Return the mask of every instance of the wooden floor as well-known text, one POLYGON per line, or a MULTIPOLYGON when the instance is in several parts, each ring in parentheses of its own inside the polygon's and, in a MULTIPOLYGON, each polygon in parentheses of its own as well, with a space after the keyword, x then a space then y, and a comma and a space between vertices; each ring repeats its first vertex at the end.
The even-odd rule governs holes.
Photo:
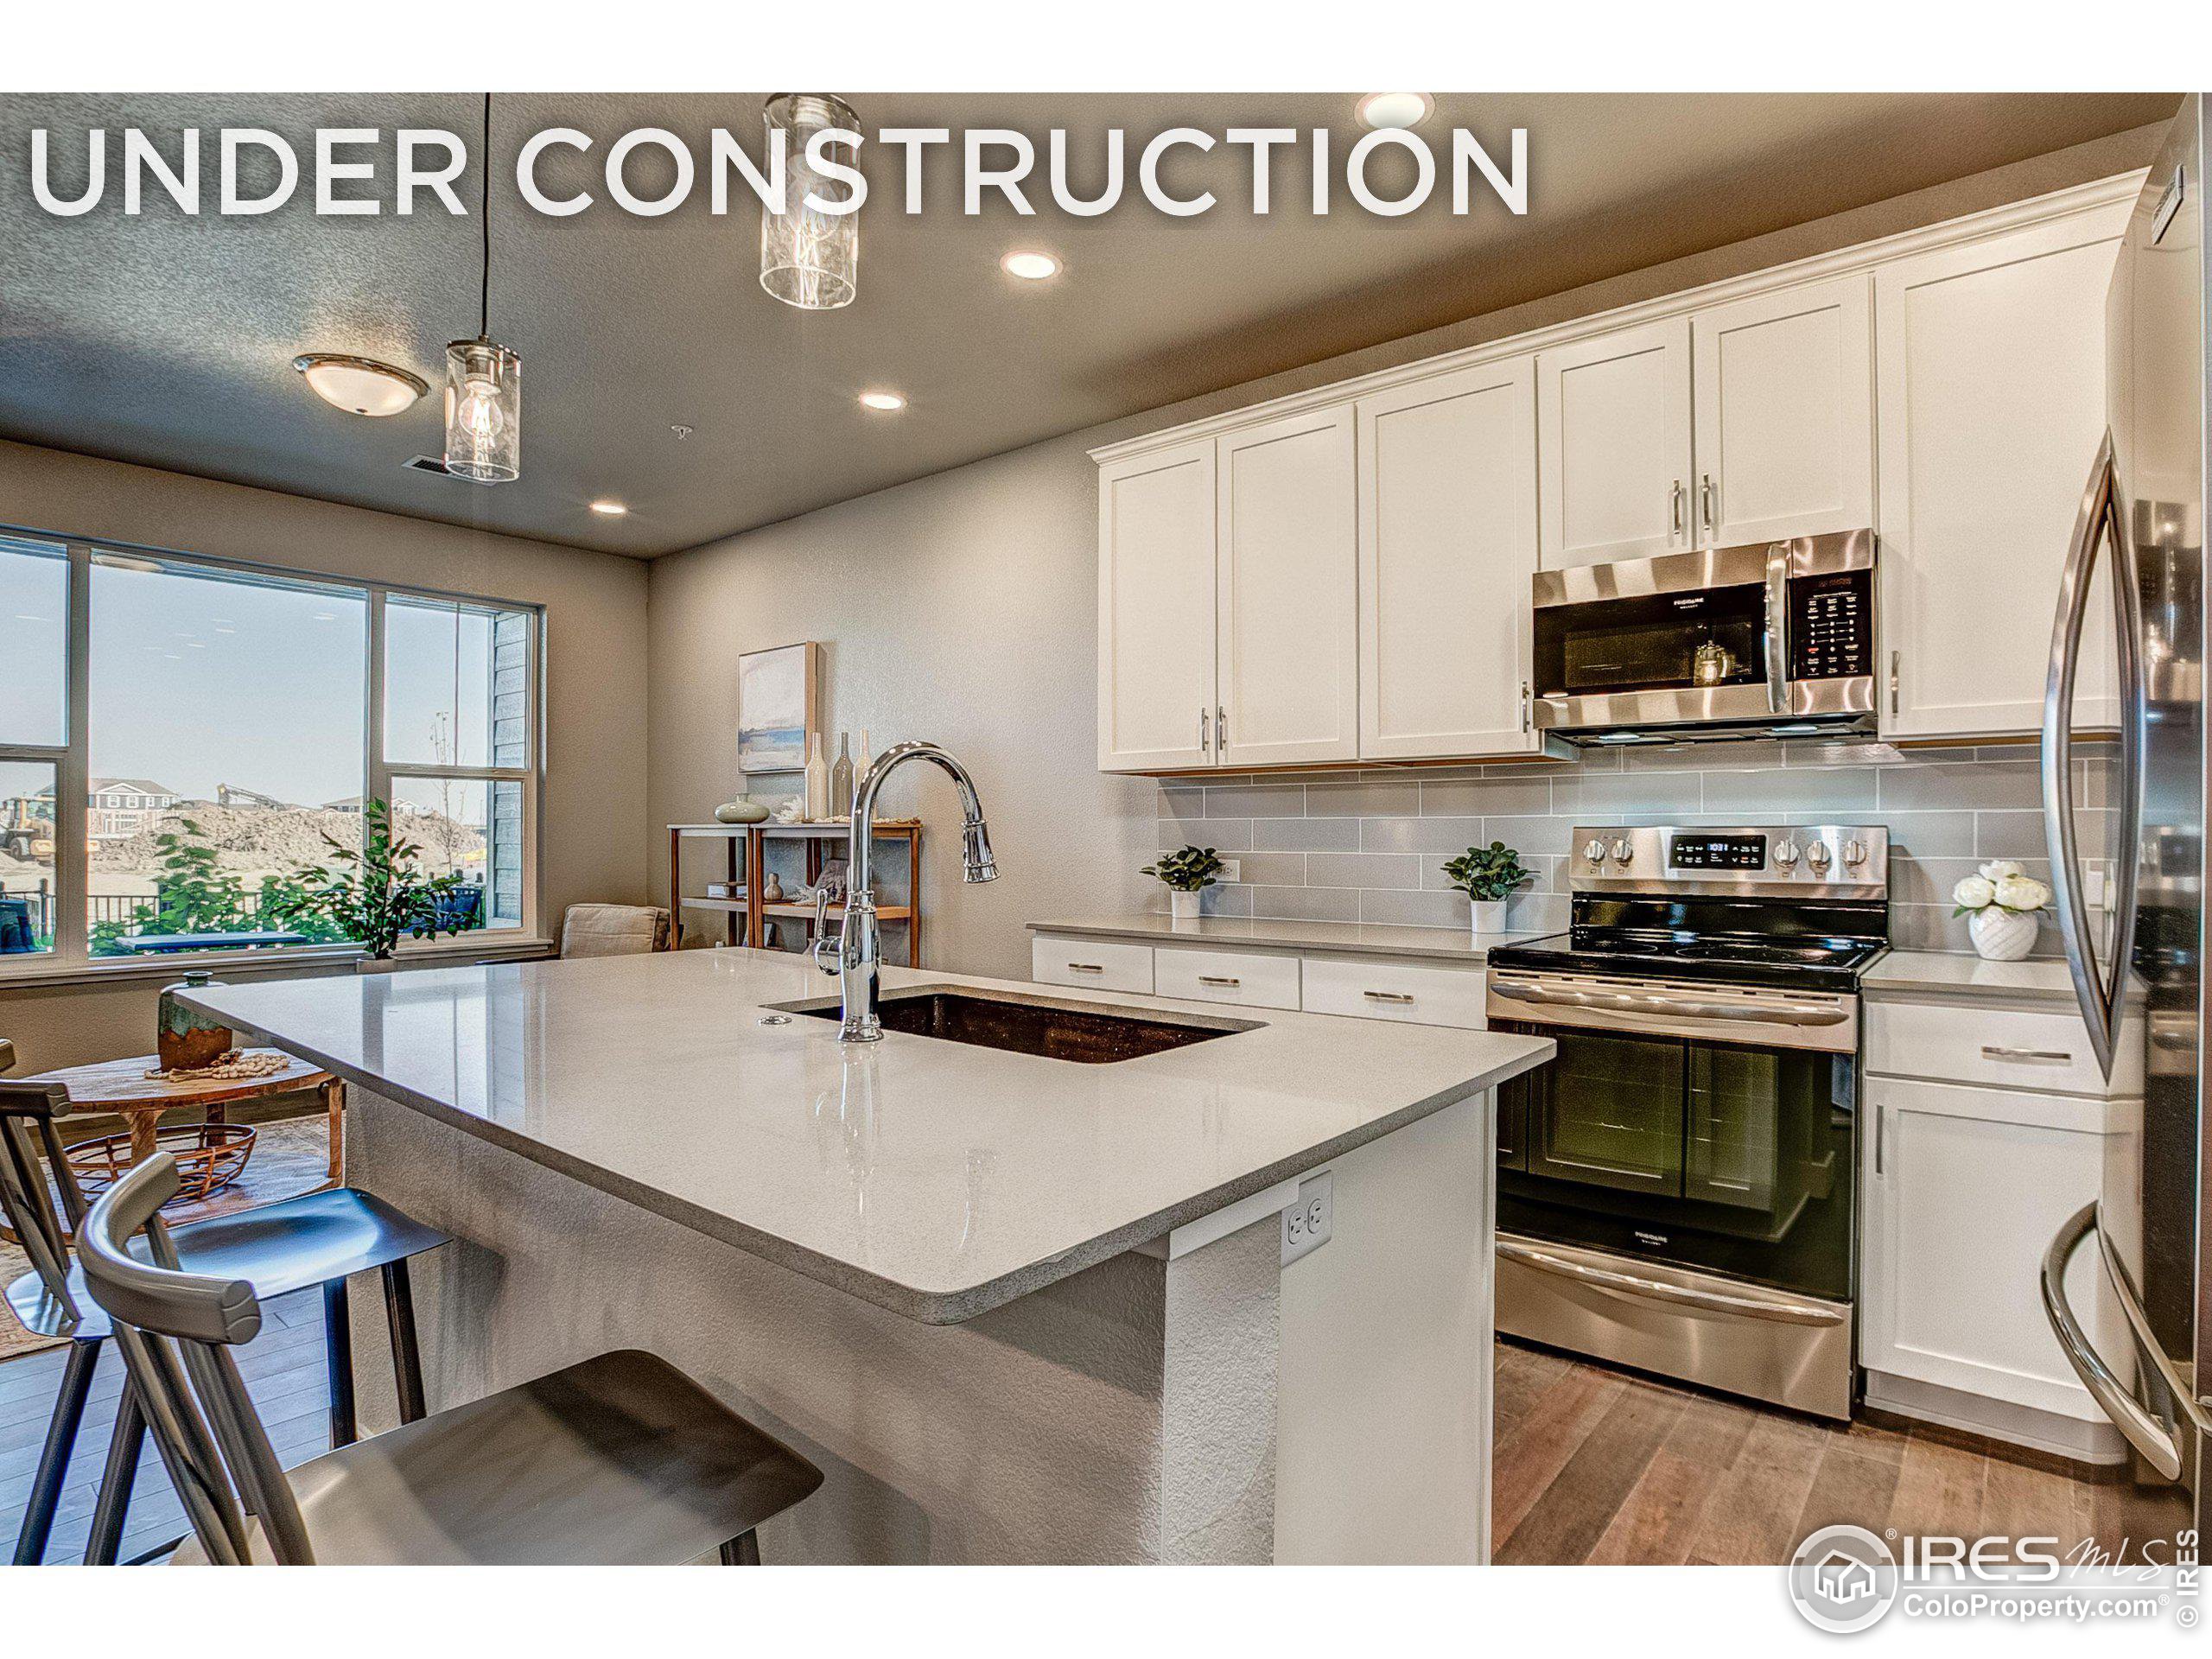
POLYGON ((1840 1522, 1906 1535, 2057 1536, 2066 1550, 2089 1538, 2116 1559, 2126 1539, 2136 1560, 2146 1535, 2169 1539, 2188 1522, 2180 1502, 1965 1449, 1936 1430, 1902 1433, 1857 1424, 1839 1427, 1673 1386, 1503 1341, 1497 1346, 1493 1558, 1501 1564, 1782 1564, 1808 1532, 1840 1522))
MULTIPOLYGON (((320 1291, 312 1287, 267 1303, 264 1332, 237 1353, 240 1372, 258 1407, 276 1452, 288 1467, 328 1449, 327 1396, 320 1291)), ((0 1546, 12 1552, 53 1406, 67 1350, 52 1349, 0 1362, 0 1546)), ((75 1562, 81 1558, 120 1395, 123 1360, 111 1344, 104 1351, 45 1559, 50 1562, 75 1562)), ((130 1560, 181 1535, 186 1529, 182 1511, 149 1440, 141 1463, 118 1559, 130 1560)))

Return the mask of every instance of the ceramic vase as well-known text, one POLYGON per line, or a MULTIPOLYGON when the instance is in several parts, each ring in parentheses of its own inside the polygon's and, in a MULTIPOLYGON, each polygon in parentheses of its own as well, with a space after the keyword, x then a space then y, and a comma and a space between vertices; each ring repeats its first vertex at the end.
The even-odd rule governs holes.
POLYGON ((1483 935, 1500 933, 1507 931, 1508 901, 1503 899, 1488 900, 1471 899, 1471 933, 1477 938, 1483 935))
POLYGON ((769 809, 765 805, 745 798, 741 798, 715 807, 714 815, 717 821, 726 824, 748 824, 765 821, 770 815, 769 809))
POLYGON ((157 1052, 162 1070, 197 1070, 214 1064, 232 1052, 236 1036, 231 1027, 179 1001, 174 994, 181 990, 204 988, 216 984, 208 970, 186 970, 181 981, 162 988, 157 1001, 157 1052))
POLYGON ((1973 912, 1969 922, 1969 933, 1977 953, 1986 960, 2005 962, 2023 959, 2030 954, 2040 930, 2037 918, 2035 912, 2012 912, 1994 905, 1973 912))
POLYGON ((1196 891, 1187 892, 1172 889, 1169 893, 1171 918, 1179 921, 1198 919, 1201 912, 1202 893, 1196 891))

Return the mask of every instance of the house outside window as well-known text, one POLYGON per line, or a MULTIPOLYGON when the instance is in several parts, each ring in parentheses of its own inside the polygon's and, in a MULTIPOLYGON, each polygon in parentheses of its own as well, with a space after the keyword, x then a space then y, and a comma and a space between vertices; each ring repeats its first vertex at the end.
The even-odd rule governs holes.
MULTIPOLYGON (((289 908, 305 872, 362 840, 364 800, 389 802, 396 831, 419 849, 423 872, 459 879, 439 918, 462 945, 539 938, 536 864, 543 614, 533 606, 421 592, 0 530, 0 977, 117 961, 316 953, 348 948, 328 922, 289 908)), ((403 944, 412 951, 452 944, 448 939, 403 944)))

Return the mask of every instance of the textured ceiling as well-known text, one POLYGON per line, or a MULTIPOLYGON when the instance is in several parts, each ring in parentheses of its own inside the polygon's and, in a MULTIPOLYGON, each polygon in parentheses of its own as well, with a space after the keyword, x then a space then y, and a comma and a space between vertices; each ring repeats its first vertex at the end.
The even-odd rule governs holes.
MULTIPOLYGON (((1510 126, 1531 130, 1531 213, 1372 217, 1344 199, 1325 219, 1295 210, 1260 220, 1227 206, 1185 220, 1131 207, 1097 219, 957 214, 949 156, 931 162, 928 214, 898 212, 895 171, 870 164, 876 195, 863 213, 859 300, 843 311, 806 315, 771 301, 757 285, 758 215, 708 213, 702 187, 674 214, 638 219, 607 203, 562 219, 523 207, 504 158, 493 192, 492 332, 525 362, 524 476, 492 489, 404 470, 402 461, 442 447, 435 397, 387 421, 360 420, 321 404, 288 365, 304 349, 385 358, 438 381, 445 342, 476 330, 479 224, 444 214, 320 219, 299 204, 263 218, 184 217, 157 194, 137 219, 109 204, 77 219, 41 213, 27 188, 29 130, 55 129, 57 156, 81 153, 83 127, 267 126, 309 155, 315 127, 441 127, 474 137, 481 110, 476 96, 9 97, 0 112, 0 435, 306 495, 650 557, 1039 440, 2163 118, 2170 95, 1605 95, 1443 96, 1429 133, 1465 124, 1502 149, 1510 126), (1016 283, 996 264, 1015 246, 1046 247, 1068 266, 1055 282, 1016 283), (893 417, 861 410, 855 393, 874 385, 903 391, 912 406, 893 417), (584 504, 603 494, 630 503, 628 518, 599 518, 584 504)), ((1075 156, 1103 127, 1333 126, 1355 137, 1349 95, 899 96, 849 93, 867 125, 1068 127, 1075 156)), ((495 151, 549 125, 575 125, 606 142, 632 127, 666 126, 704 154, 710 127, 756 133, 762 96, 513 95, 496 100, 495 151)), ((1285 164, 1278 202, 1302 200, 1305 172, 1285 164)), ((644 151, 631 175, 641 194, 658 183, 644 151)), ((583 181, 581 168, 548 164, 548 187, 583 181)))

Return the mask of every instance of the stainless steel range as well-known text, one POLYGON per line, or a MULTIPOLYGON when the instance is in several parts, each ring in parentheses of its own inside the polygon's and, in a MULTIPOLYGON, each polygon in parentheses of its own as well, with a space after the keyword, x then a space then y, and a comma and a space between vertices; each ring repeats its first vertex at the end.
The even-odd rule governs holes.
POLYGON ((1486 990, 1490 1027, 1550 1035, 1557 1058, 1500 1090, 1497 1327, 1506 1333, 1830 1417, 1848 1418, 1853 1393, 1854 1183, 1860 975, 1887 949, 1888 840, 1880 826, 1578 828, 1570 861, 1571 931, 1491 951, 1486 990))

